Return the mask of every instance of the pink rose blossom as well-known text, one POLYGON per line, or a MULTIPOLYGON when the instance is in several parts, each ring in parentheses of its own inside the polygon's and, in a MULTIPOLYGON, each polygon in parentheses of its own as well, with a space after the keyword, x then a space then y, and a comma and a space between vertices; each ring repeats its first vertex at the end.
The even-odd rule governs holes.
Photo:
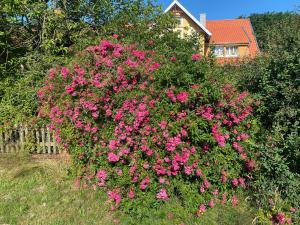
POLYGON ((182 103, 186 103, 188 100, 189 94, 186 92, 180 92, 176 97, 178 101, 182 103))
POLYGON ((98 174, 96 175, 99 180, 105 180, 107 178, 107 174, 105 170, 100 170, 96 173, 98 174))
POLYGON ((212 208, 215 206, 214 200, 213 199, 209 201, 208 206, 212 208))
POLYGON ((66 79, 69 73, 69 69, 65 67, 62 67, 61 72, 63 79, 66 79))
POLYGON ((238 199, 236 195, 233 195, 232 202, 232 206, 235 207, 238 203, 238 199))
POLYGON ((192 55, 192 60, 196 61, 200 60, 201 56, 201 55, 197 53, 192 55))
POLYGON ((110 200, 115 201, 116 205, 119 205, 121 201, 121 197, 119 193, 113 191, 109 191, 108 194, 110 200))
POLYGON ((279 224, 285 224, 286 220, 285 215, 283 212, 279 212, 276 216, 276 218, 279 224))
POLYGON ((112 152, 109 152, 108 154, 108 158, 109 162, 118 162, 120 158, 119 156, 112 152))
POLYGON ((232 182, 231 180, 233 187, 237 187, 239 183, 238 179, 237 178, 233 178, 235 179, 232 179, 232 182))
POLYGON ((206 206, 203 204, 202 203, 199 207, 199 209, 197 213, 197 216, 201 216, 206 210, 206 206))
POLYGON ((168 194, 166 189, 161 189, 157 195, 157 197, 156 195, 157 199, 164 200, 168 200, 168 194))
POLYGON ((132 189, 129 193, 129 198, 132 199, 135 197, 135 193, 132 189))

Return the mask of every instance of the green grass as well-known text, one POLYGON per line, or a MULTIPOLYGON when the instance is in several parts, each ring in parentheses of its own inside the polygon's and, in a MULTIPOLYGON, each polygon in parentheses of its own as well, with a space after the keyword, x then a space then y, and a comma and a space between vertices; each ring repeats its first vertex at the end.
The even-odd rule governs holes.
POLYGON ((67 165, 61 160, 53 159, 33 160, 29 156, 19 155, 2 155, 0 157, 0 224, 49 225, 90 225, 94 224, 105 225, 115 224, 160 225, 174 225, 183 223, 186 225, 247 225, 252 223, 256 211, 245 202, 240 203, 236 208, 220 205, 211 210, 209 210, 200 218, 196 218, 185 209, 175 200, 171 200, 161 208, 157 209, 151 206, 143 209, 136 216, 120 213, 122 212, 110 212, 109 206, 102 192, 88 189, 80 189, 75 187, 73 179, 67 177, 67 165))

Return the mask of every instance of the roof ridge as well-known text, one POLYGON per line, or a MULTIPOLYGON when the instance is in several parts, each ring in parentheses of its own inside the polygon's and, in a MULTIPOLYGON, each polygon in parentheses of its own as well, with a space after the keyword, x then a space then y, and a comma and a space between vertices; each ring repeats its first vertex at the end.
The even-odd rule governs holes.
POLYGON ((243 31, 244 31, 249 41, 249 44, 252 42, 251 39, 244 26, 241 26, 243 31))
POLYGON ((241 18, 237 19, 221 19, 211 20, 207 20, 207 22, 212 21, 223 21, 236 20, 251 20, 248 18, 241 18))

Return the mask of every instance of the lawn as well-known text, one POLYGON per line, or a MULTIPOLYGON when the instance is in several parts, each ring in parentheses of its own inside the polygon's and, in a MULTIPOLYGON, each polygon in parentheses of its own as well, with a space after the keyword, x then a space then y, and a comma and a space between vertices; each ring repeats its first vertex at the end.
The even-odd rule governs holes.
POLYGON ((235 208, 228 206, 218 206, 204 214, 201 218, 196 218, 190 214, 175 200, 171 200, 161 208, 157 209, 150 206, 146 209, 142 209, 138 216, 127 215, 120 212, 110 212, 110 207, 105 198, 105 195, 101 192, 88 189, 79 188, 74 185, 74 179, 68 177, 67 170, 68 165, 62 159, 33 159, 29 156, 25 155, 2 155, 0 157, 0 225, 4 224, 45 225, 82 225, 103 224, 107 225, 114 224, 143 224, 159 225, 163 224, 170 225, 183 223, 186 225, 190 224, 219 225, 244 225, 251 224, 255 217, 255 209, 251 207, 245 201, 241 203, 235 208))

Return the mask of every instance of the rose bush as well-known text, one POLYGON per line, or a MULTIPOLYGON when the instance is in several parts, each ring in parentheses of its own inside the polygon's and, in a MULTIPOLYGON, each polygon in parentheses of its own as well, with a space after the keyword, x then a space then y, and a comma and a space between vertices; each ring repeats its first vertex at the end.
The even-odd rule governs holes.
MULTIPOLYGON (((236 193, 246 187, 251 175, 256 169, 256 148, 252 137, 256 130, 255 121, 252 116, 255 102, 247 92, 238 92, 229 84, 217 86, 207 77, 203 77, 189 87, 163 86, 157 81, 160 75, 176 61, 176 57, 168 58, 151 51, 140 50, 134 45, 127 45, 117 40, 117 36, 110 41, 104 39, 99 45, 89 47, 79 55, 79 59, 68 66, 52 68, 44 85, 38 92, 40 100, 40 109, 39 116, 48 120, 58 142, 68 150, 73 157, 76 170, 81 182, 96 189, 101 188, 107 192, 109 199, 113 202, 112 207, 122 207, 129 210, 135 210, 142 200, 155 206, 173 197, 178 199, 199 216, 215 204, 231 202, 234 207, 239 202, 236 193)), ((190 64, 185 66, 197 68, 205 60, 196 54, 190 56, 190 64)))

